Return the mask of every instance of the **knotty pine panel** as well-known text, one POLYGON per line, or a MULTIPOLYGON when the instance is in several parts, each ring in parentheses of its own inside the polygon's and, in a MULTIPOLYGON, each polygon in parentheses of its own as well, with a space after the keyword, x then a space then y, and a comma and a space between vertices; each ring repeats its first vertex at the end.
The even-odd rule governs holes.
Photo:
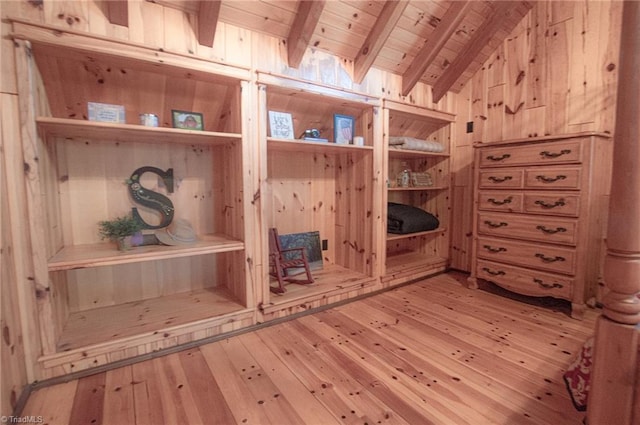
POLYGON ((328 239, 330 242, 327 250, 323 252, 324 261, 331 263, 336 262, 336 199, 337 185, 335 177, 336 173, 336 157, 329 155, 321 155, 293 154, 289 152, 275 152, 269 154, 268 167, 268 196, 265 201, 269 206, 267 214, 267 226, 277 228, 280 234, 285 234, 315 231, 320 231, 320 239, 328 239))
POLYGON ((212 288, 218 285, 224 286, 226 281, 217 279, 220 267, 216 266, 219 255, 186 257, 154 262, 135 263, 109 267, 98 267, 74 270, 66 272, 68 284, 68 304, 70 312, 74 312, 137 301, 206 288, 212 288))
POLYGON ((24 335, 20 318, 20 310, 26 306, 18 301, 20 296, 16 282, 26 283, 20 256, 24 255, 21 238, 26 237, 25 229, 11 226, 13 216, 19 212, 19 204, 15 197, 16 191, 8 187, 9 178, 20 164, 14 154, 17 143, 13 144, 18 131, 18 123, 12 103, 16 102, 16 96, 1 93, 0 100, 2 107, 0 114, 2 134, 0 141, 0 267, 1 314, 0 319, 2 325, 2 353, 0 367, 3 374, 1 382, 0 406, 2 406, 2 415, 13 411, 24 386, 28 383, 26 369, 24 340, 31 336, 24 335), (5 148, 5 143, 13 145, 5 148))
MULTIPOLYGON (((593 131, 613 133, 615 118, 615 100, 620 33, 613 28, 618 28, 621 17, 621 3, 604 1, 583 3, 569 2, 536 2, 525 20, 518 25, 467 84, 472 85, 471 114, 457 112, 459 121, 474 121, 473 141, 479 143, 500 140, 562 134, 580 131, 593 131)), ((455 148, 451 154, 455 158, 461 154, 455 148)), ((453 246, 461 242, 454 237, 453 246)))
POLYGON ((336 162, 336 237, 334 241, 336 245, 336 263, 349 269, 371 276, 373 272, 372 255, 374 243, 373 236, 373 198, 372 153, 364 155, 356 154, 339 155, 336 162))
POLYGON ((150 190, 163 194, 171 200, 175 208, 175 217, 188 219, 198 234, 221 232, 234 235, 235 231, 224 227, 215 217, 224 216, 226 208, 234 208, 234 204, 228 205, 229 200, 236 196, 223 195, 226 166, 225 161, 236 163, 225 156, 225 147, 202 146, 160 145, 140 143, 127 143, 87 140, 55 139, 58 153, 61 208, 64 226, 64 245, 100 243, 97 222, 126 214, 136 205, 144 220, 153 226, 159 223, 157 213, 133 202, 130 197, 126 181, 137 168, 144 166, 154 166, 164 171, 173 167, 174 183, 174 193, 169 193, 160 178, 153 173, 144 173, 141 178, 141 185, 150 190))

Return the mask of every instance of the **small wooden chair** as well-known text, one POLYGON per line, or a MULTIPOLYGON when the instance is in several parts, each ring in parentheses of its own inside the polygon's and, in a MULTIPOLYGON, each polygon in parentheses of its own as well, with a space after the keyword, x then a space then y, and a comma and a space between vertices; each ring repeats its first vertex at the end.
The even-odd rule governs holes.
POLYGON ((269 257, 270 275, 277 278, 279 287, 269 287, 272 292, 281 294, 285 292, 284 281, 300 284, 309 284, 314 282, 310 269, 304 247, 297 247, 286 249, 282 249, 277 229, 269 228, 269 257), (292 269, 299 269, 304 268, 307 278, 306 280, 294 279, 294 276, 289 276, 287 270, 292 269))

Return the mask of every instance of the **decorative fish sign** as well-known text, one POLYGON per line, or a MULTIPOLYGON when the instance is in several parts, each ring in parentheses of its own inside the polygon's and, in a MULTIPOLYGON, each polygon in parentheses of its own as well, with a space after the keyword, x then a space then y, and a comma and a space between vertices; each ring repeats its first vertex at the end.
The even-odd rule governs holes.
POLYGON ((133 217, 141 223, 145 229, 158 229, 166 227, 171 223, 174 216, 174 207, 172 201, 164 195, 146 188, 141 185, 140 180, 142 175, 147 172, 151 172, 156 174, 161 177, 169 193, 173 193, 174 187, 173 169, 170 168, 165 171, 155 167, 149 166, 144 166, 135 170, 127 181, 130 192, 135 202, 159 212, 161 216, 161 221, 159 225, 154 226, 145 222, 140 215, 136 207, 131 208, 133 217))

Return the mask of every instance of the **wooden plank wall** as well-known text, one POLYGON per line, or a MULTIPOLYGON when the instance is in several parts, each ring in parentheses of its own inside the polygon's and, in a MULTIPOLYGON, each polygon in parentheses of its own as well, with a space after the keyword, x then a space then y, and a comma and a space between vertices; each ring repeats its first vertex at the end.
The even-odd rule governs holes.
MULTIPOLYGON (((451 230, 453 253, 452 266, 463 270, 469 269, 471 218, 471 143, 478 141, 587 130, 613 131, 619 17, 621 6, 618 2, 538 2, 527 18, 497 50, 459 95, 448 94, 437 104, 432 103, 430 89, 419 83, 405 99, 400 94, 403 79, 399 76, 372 69, 359 86, 351 81, 353 62, 313 49, 308 50, 298 70, 287 68, 285 41, 221 22, 217 25, 214 47, 199 46, 193 30, 194 15, 147 1, 129 1, 129 28, 111 24, 105 16, 106 2, 67 0, 36 2, 22 1, 0 2, 2 38, 0 59, 3 133, 7 132, 6 123, 17 118, 18 108, 13 43, 5 36, 10 30, 4 17, 16 17, 68 29, 222 61, 274 73, 285 74, 388 98, 458 113, 460 118, 452 130, 453 162, 453 224, 451 230), (474 133, 465 133, 466 121, 474 121, 474 133)), ((13 391, 40 377, 36 361, 40 347, 35 318, 30 316, 36 309, 31 266, 28 262, 29 242, 24 235, 12 234, 13 258, 2 251, 3 276, 3 330, 6 322, 11 336, 22 334, 24 339, 25 365, 18 360, 21 356, 6 356, 4 343, 1 371, 14 370, 16 375, 2 378, 2 414, 9 414, 13 391), (6 317, 5 305, 19 305, 20 327, 15 312, 6 317), (4 285, 15 272, 13 291, 9 291, 4 285)), ((27 214, 24 202, 25 188, 20 186, 22 165, 19 128, 4 140, 7 182, 14 182, 3 201, 10 205, 8 217, 3 214, 3 228, 20 229, 27 214)), ((3 249, 7 239, 3 231, 3 249)))
POLYGON ((12 226, 12 214, 20 214, 18 206, 14 197, 16 190, 9 190, 8 182, 14 169, 11 165, 13 150, 5 147, 15 138, 18 130, 15 105, 15 96, 0 94, 2 117, 0 125, 0 184, 0 292, 0 326, 2 334, 1 345, 1 372, 0 381, 2 396, 0 400, 0 415, 11 413, 23 387, 27 382, 23 333, 16 284, 23 271, 22 262, 16 257, 21 251, 21 245, 24 241, 21 237, 20 227, 12 226))
POLYGON ((569 2, 537 2, 527 16, 502 43, 457 96, 455 106, 458 120, 455 127, 457 136, 453 140, 453 222, 457 224, 452 233, 452 267, 462 270, 470 270, 470 250, 472 226, 472 193, 473 143, 588 131, 614 133, 615 107, 622 1, 593 1, 569 2), (466 134, 466 124, 469 120, 474 123, 474 133, 466 134))

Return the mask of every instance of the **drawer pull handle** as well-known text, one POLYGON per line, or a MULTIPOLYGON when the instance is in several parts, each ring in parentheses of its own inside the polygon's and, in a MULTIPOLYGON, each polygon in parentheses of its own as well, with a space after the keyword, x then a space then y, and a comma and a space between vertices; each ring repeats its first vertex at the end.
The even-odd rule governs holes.
POLYGON ((511 155, 509 154, 503 154, 502 156, 498 157, 496 157, 492 155, 487 156, 486 159, 493 161, 500 161, 505 159, 510 158, 511 155))
POLYGON ((541 207, 546 209, 550 209, 561 206, 565 206, 566 204, 564 199, 561 199, 552 204, 544 202, 545 201, 539 200, 535 201, 535 205, 540 205, 541 207))
POLYGON ((507 224, 509 223, 503 222, 496 223, 488 220, 485 220, 484 223, 485 224, 490 227, 493 228, 505 227, 509 225, 507 224))
POLYGON ((507 181, 512 180, 513 177, 511 176, 506 176, 502 178, 493 176, 489 176, 491 177, 488 177, 488 180, 494 183, 502 183, 507 181))
POLYGON ((509 197, 501 201, 499 201, 493 198, 489 198, 488 201, 490 203, 494 205, 502 205, 511 203, 513 198, 511 197, 509 197))
POLYGON ((494 271, 486 267, 485 266, 482 270, 491 275, 496 276, 504 275, 507 274, 503 271, 502 270, 494 271))
POLYGON ((544 151, 540 152, 540 155, 547 158, 555 158, 559 157, 563 155, 570 154, 571 152, 572 151, 568 149, 564 149, 557 153, 553 153, 548 151, 544 151))
POLYGON ((482 247, 489 251, 494 253, 505 252, 507 251, 507 249, 503 247, 501 247, 495 248, 489 245, 485 245, 482 247))
POLYGON ((536 278, 533 278, 534 283, 538 284, 541 287, 546 289, 563 288, 563 285, 558 283, 555 283, 551 284, 545 283, 541 280, 536 278))
POLYGON ((548 228, 542 225, 537 225, 536 229, 540 230, 544 233, 549 234, 563 233, 567 231, 567 229, 562 227, 558 227, 555 229, 548 228))
POLYGON ((564 175, 558 175, 555 177, 548 177, 541 175, 539 175, 535 177, 537 180, 542 182, 545 183, 553 183, 557 181, 566 179, 568 177, 564 175))
POLYGON ((553 257, 548 257, 543 254, 539 253, 536 253, 534 257, 539 258, 544 262, 550 263, 553 262, 563 262, 567 260, 563 257, 559 256, 553 257))

